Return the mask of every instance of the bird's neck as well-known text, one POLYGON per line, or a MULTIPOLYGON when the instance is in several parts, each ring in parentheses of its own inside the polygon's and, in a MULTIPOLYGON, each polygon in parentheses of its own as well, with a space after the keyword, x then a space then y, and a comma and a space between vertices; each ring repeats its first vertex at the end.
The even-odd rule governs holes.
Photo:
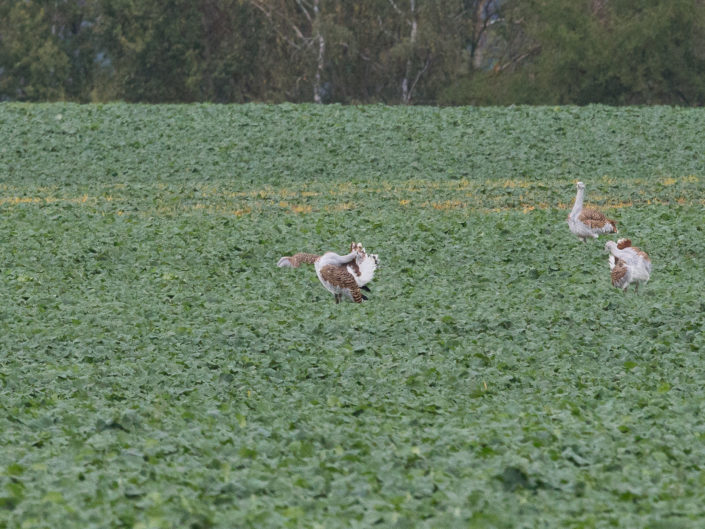
POLYGON ((610 249, 610 253, 615 257, 621 259, 625 261, 631 256, 631 253, 628 251, 618 249, 615 244, 615 246, 611 247, 610 249))
POLYGON ((357 256, 357 252, 352 252, 346 255, 341 256, 332 252, 329 252, 322 257, 321 261, 326 265, 342 265, 350 262, 354 260, 357 256))
POLYGON ((583 210, 584 189, 578 189, 577 192, 575 202, 570 215, 575 216, 579 214, 583 210))

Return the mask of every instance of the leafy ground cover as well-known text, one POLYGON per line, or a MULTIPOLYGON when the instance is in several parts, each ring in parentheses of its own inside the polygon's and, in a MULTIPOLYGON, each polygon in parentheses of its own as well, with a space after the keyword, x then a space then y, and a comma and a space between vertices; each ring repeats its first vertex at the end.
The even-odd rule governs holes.
POLYGON ((705 383, 703 194, 705 183, 701 110, 666 108, 425 108, 278 106, 5 105, 0 105, 0 483, 0 526, 17 527, 470 527, 699 527, 705 515, 705 383), (602 207, 655 262, 652 280, 637 297, 611 288, 602 240, 581 245, 564 223, 578 180, 586 181, 588 202, 602 207), (355 238, 383 259, 368 303, 336 305, 310 270, 277 270, 277 258, 295 251, 343 250, 355 238))

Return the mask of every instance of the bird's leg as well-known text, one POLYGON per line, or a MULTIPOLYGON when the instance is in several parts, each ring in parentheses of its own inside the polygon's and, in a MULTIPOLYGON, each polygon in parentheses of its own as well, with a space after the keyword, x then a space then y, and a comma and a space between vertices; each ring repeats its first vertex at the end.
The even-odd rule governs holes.
POLYGON ((638 290, 640 282, 636 282, 635 287, 635 294, 638 294, 638 290))
POLYGON ((335 294, 335 298, 336 304, 339 304, 340 300, 340 294, 335 294))

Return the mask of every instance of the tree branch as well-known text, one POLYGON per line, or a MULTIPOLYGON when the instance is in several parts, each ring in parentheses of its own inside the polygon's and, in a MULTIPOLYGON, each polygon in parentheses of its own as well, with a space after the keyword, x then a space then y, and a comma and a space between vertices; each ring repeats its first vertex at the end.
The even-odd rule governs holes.
POLYGON ((393 8, 399 15, 404 16, 404 14, 400 9, 395 3, 394 0, 388 0, 389 4, 390 3, 393 8))
POLYGON ((413 93, 416 85, 420 79, 423 74, 427 71, 431 63, 431 54, 428 54, 423 68, 418 72, 409 90, 408 98, 410 103, 412 93, 413 93))
POLYGON ((497 73, 503 71, 508 68, 522 61, 532 55, 540 51, 541 47, 540 46, 536 46, 525 53, 514 58, 510 60, 506 63, 502 65, 495 66, 494 71, 497 73))
POLYGON ((301 0, 296 0, 297 3, 309 22, 309 23, 313 24, 313 20, 308 11, 301 0))

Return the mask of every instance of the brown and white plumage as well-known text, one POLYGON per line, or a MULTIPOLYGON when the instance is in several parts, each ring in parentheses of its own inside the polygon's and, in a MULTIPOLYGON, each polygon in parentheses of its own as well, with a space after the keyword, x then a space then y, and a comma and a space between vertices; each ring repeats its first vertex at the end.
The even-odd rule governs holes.
POLYGON ((318 258, 314 263, 317 275, 320 281, 327 290, 334 294, 336 303, 339 303, 341 299, 346 299, 357 303, 361 303, 363 299, 367 299, 360 293, 360 287, 355 279, 355 274, 349 270, 350 264, 356 261, 359 256, 357 249, 344 256, 341 256, 333 252, 327 252, 318 258))
POLYGON ((277 267, 290 267, 297 268, 303 263, 313 264, 320 256, 315 254, 307 253, 298 253, 291 256, 285 256, 281 258, 278 262, 277 267))
POLYGON ((351 252, 357 251, 358 257, 351 263, 347 265, 347 269, 354 277, 357 284, 362 288, 366 288, 366 286, 373 278, 375 272, 379 265, 379 257, 375 254, 368 254, 360 242, 356 243, 352 241, 351 246, 351 252))
POLYGON ((635 292, 638 292, 638 288, 641 283, 646 283, 650 278, 652 268, 651 261, 647 253, 639 248, 631 246, 631 241, 628 239, 619 239, 617 243, 613 241, 608 241, 605 245, 605 250, 610 253, 609 264, 611 271, 611 279, 614 286, 621 289, 625 292, 630 284, 635 283, 635 292))
POLYGON ((574 234, 583 242, 589 237, 596 238, 601 234, 606 233, 617 232, 616 221, 609 219, 601 212, 592 208, 583 208, 585 186, 583 182, 578 182, 575 202, 567 221, 569 225, 570 231, 574 234))
POLYGON ((647 262, 648 264, 649 274, 651 269, 650 262, 650 258, 646 252, 642 250, 638 247, 632 246, 632 241, 627 238, 620 238, 617 242, 617 248, 620 250, 630 249, 647 262))
POLYGON ((342 298, 358 303, 367 298, 361 293, 360 289, 370 290, 366 285, 370 282, 379 263, 379 257, 374 254, 367 254, 362 244, 353 242, 349 254, 341 256, 333 252, 328 252, 322 255, 306 253, 299 253, 281 258, 278 263, 278 267, 290 267, 297 268, 303 263, 314 264, 318 278, 325 287, 335 295, 336 303, 339 303, 342 298))
POLYGON ((352 274, 344 267, 331 264, 320 267, 317 273, 322 284, 331 292, 335 295, 336 303, 339 303, 343 296, 356 303, 361 303, 365 298, 362 294, 353 274, 352 274))
POLYGON ((611 281, 614 287, 622 289, 624 293, 631 282, 631 269, 626 265, 626 261, 616 257, 610 256, 611 277, 611 281))

